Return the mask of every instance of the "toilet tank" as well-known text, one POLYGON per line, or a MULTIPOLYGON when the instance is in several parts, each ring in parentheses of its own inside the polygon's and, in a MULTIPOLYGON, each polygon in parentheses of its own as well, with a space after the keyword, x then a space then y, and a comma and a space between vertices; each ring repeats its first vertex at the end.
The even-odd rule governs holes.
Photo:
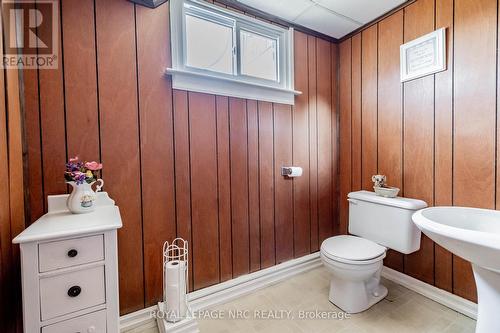
POLYGON ((376 195, 374 192, 364 191, 357 191, 348 194, 349 208, 349 232, 354 235, 373 241, 379 244, 402 253, 408 254, 417 251, 420 247, 420 241, 421 233, 412 220, 412 214, 418 210, 427 207, 427 204, 421 200, 400 197, 392 198, 387 198, 376 195))

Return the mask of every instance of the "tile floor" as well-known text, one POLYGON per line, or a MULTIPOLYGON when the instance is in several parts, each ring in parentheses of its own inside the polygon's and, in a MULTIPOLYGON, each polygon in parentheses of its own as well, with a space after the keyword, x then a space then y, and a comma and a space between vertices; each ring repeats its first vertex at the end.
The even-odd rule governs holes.
MULTIPOLYGON (((199 320, 200 333, 270 332, 275 333, 285 332, 310 333, 336 332, 349 333, 380 332, 417 333, 431 332, 456 333, 474 332, 475 326, 475 321, 390 281, 384 280, 384 285, 388 287, 389 293, 386 298, 368 310, 360 314, 353 315, 347 319, 299 319, 301 309, 316 314, 315 309, 333 317, 341 311, 328 301, 329 277, 327 272, 323 267, 294 277, 289 280, 261 290, 237 300, 219 306, 210 310, 220 310, 227 318, 231 310, 234 315, 236 310, 248 310, 249 319, 199 320), (280 312, 268 312, 272 311, 289 310, 294 319, 263 319, 255 318, 254 314, 268 315, 280 312)), ((133 333, 157 333, 155 328, 137 329, 133 333)))

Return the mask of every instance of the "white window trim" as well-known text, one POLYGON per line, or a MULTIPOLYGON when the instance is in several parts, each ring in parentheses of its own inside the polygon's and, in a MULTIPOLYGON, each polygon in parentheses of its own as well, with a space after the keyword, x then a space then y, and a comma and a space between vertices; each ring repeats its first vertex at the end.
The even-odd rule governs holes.
POLYGON ((294 89, 293 29, 285 29, 205 2, 197 0, 170 0, 171 39, 172 47, 172 68, 166 68, 166 74, 172 76, 173 88, 183 90, 235 97, 294 105, 294 96, 302 93, 294 89), (193 70, 185 65, 183 32, 184 22, 183 7, 186 2, 209 10, 234 19, 250 27, 254 26, 258 29, 263 27, 283 34, 284 48, 287 52, 279 60, 285 62, 283 70, 278 69, 281 82, 266 84, 265 80, 248 80, 238 76, 231 76, 203 70, 193 70))

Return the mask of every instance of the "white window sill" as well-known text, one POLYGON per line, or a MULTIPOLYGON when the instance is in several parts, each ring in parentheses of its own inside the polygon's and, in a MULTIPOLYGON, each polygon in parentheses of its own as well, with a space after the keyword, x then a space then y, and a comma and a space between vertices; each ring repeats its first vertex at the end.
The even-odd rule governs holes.
POLYGON ((269 86, 225 78, 170 68, 166 68, 166 74, 172 76, 173 89, 184 90, 233 97, 243 98, 271 102, 294 105, 294 97, 302 92, 282 88, 269 86))

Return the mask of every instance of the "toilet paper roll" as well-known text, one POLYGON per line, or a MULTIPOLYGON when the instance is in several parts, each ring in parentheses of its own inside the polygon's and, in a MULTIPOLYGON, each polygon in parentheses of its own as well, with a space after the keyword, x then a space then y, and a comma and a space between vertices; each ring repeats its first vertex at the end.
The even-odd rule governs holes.
POLYGON ((303 171, 301 167, 288 167, 287 177, 300 177, 302 175, 303 171))
POLYGON ((183 261, 174 260, 166 263, 165 271, 166 295, 166 300, 167 308, 166 306, 167 314, 166 319, 171 322, 175 322, 181 320, 185 317, 187 309, 186 298, 186 263, 183 261))

